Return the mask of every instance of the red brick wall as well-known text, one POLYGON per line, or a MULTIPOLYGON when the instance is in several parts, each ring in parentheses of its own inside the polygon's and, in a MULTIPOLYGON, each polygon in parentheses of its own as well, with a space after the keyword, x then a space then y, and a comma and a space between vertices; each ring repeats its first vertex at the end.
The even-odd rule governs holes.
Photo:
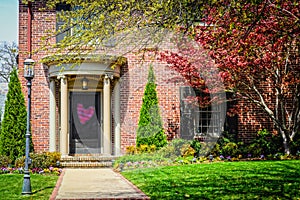
MULTIPOLYGON (((274 132, 274 128, 273 124, 268 116, 262 109, 257 106, 255 106, 249 102, 246 102, 240 101, 239 104, 240 105, 238 133, 239 133, 239 138, 246 142, 246 143, 251 141, 256 135, 257 131, 264 129, 267 129, 270 133, 274 132)), ((275 95, 271 89, 271 88, 267 83, 267 82, 260 86, 259 90, 264 91, 264 97, 267 102, 271 102, 271 95, 275 95)), ((274 106, 275 104, 270 105, 274 106)), ((270 107, 269 103, 268 104, 270 107)), ((273 109, 272 107, 270 108, 273 109)))
POLYGON ((135 54, 129 54, 125 56, 128 58, 128 66, 122 68, 121 79, 121 144, 121 148, 124 153, 126 146, 131 145, 135 145, 136 136, 136 132, 138 124, 140 108, 141 108, 144 91, 147 81, 149 66, 153 65, 155 77, 156 77, 157 91, 160 109, 166 133, 170 139, 173 138, 178 137, 180 108, 179 93, 179 87, 183 83, 177 83, 172 81, 172 78, 179 76, 178 74, 170 70, 165 63, 151 60, 143 60, 142 62, 137 60, 135 54))
MULTIPOLYGON (((32 4, 32 36, 31 40, 32 45, 31 47, 33 52, 32 59, 36 61, 35 70, 35 76, 32 82, 32 113, 31 111, 32 138, 34 146, 34 150, 37 152, 48 151, 49 147, 49 82, 47 74, 47 69, 39 62, 40 58, 46 55, 43 51, 36 52, 41 46, 41 37, 45 35, 45 30, 55 28, 55 12, 52 11, 42 12, 38 9, 44 7, 44 4, 40 2, 36 2, 32 4)), ((28 25, 27 26, 28 12, 28 8, 25 4, 19 3, 19 47, 20 51, 19 56, 19 76, 23 87, 23 91, 26 96, 27 94, 26 81, 23 77, 23 63, 25 59, 29 57, 28 46, 29 41, 27 37, 28 25)))

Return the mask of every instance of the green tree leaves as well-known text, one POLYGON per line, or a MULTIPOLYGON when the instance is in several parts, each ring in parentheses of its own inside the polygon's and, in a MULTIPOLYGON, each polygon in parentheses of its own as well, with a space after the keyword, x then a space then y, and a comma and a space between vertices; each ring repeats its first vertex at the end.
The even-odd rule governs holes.
MULTIPOLYGON (((56 17, 64 25, 60 25, 58 30, 49 30, 47 36, 44 36, 44 43, 39 50, 46 50, 54 56, 50 60, 55 59, 55 55, 72 52, 68 55, 77 58, 89 54, 105 47, 105 42, 108 38, 115 37, 131 32, 152 28, 154 36, 157 29, 165 28, 169 30, 176 30, 180 27, 189 28, 193 27, 195 23, 199 23, 205 15, 204 10, 208 5, 214 5, 217 3, 213 0, 178 0, 164 1, 158 0, 148 1, 132 0, 128 1, 118 0, 113 1, 101 0, 88 0, 84 1, 80 0, 47 0, 45 9, 55 10, 57 4, 68 4, 71 9, 64 11, 58 11, 56 17), (60 43, 52 43, 50 39, 56 35, 64 32, 69 30, 71 34, 67 36, 60 43)), ((42 61, 46 62, 49 60, 45 59, 42 61)))
POLYGON ((152 64, 149 69, 148 77, 148 81, 146 85, 144 93, 142 106, 140 111, 140 115, 137 132, 137 146, 140 146, 141 144, 154 145, 158 148, 163 147, 167 143, 166 138, 163 127, 162 119, 160 113, 156 89, 155 78, 153 69, 152 64))
POLYGON ((5 104, 5 110, 3 120, 1 125, 0 142, 0 154, 8 156, 13 160, 23 155, 25 151, 25 142, 26 124, 27 115, 24 97, 22 93, 20 81, 19 81, 16 68, 11 73, 10 78, 9 87, 5 104))

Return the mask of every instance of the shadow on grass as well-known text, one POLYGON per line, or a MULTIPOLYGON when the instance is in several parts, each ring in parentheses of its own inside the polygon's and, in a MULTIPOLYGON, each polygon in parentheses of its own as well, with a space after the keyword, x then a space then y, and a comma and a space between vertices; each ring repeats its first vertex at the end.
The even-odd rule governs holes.
POLYGON ((52 191, 54 187, 50 186, 42 188, 41 188, 38 190, 33 191, 32 194, 36 194, 42 192, 46 190, 51 190, 52 191))
POLYGON ((156 169, 147 169, 124 172, 123 175, 135 184, 152 199, 294 199, 300 198, 300 161, 263 161, 259 162, 235 162, 189 165, 168 167, 164 167, 156 169))

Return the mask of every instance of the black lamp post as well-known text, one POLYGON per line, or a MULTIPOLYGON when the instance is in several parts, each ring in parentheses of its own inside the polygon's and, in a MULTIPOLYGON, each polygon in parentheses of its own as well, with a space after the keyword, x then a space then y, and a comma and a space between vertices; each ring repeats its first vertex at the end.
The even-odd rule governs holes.
POLYGON ((35 62, 31 58, 24 60, 24 76, 27 80, 28 93, 27 112, 27 125, 25 137, 26 138, 25 157, 25 161, 24 178, 22 192, 23 195, 28 195, 32 194, 31 188, 30 175, 29 168, 29 164, 31 164, 31 160, 29 156, 30 146, 30 139, 31 131, 30 127, 31 109, 31 88, 32 82, 31 82, 34 76, 34 66, 35 62))

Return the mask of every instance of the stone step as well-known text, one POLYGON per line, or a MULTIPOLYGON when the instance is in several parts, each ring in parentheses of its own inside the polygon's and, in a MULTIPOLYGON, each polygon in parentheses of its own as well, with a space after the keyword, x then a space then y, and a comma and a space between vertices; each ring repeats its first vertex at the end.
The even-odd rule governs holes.
POLYGON ((118 158, 118 156, 112 156, 92 155, 77 155, 75 156, 66 156, 62 157, 60 161, 60 165, 61 167, 70 168, 109 168, 113 166, 113 163, 116 158, 118 158))
POLYGON ((110 168, 114 165, 113 164, 112 162, 62 162, 61 165, 61 167, 68 168, 110 168))

